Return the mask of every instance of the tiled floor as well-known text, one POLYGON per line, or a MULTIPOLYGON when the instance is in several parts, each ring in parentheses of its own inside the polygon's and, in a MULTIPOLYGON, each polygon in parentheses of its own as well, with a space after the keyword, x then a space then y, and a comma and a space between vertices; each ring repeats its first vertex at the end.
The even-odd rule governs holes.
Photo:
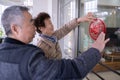
MULTIPOLYGON (((108 71, 104 72, 100 72, 98 73, 100 76, 104 78, 104 80, 120 80, 120 76, 112 72, 108 71)), ((102 80, 95 75, 96 74, 90 73, 86 76, 91 80, 102 80)), ((82 80, 88 80, 86 78, 82 80)), ((118 72, 120 72, 119 70, 118 72)))

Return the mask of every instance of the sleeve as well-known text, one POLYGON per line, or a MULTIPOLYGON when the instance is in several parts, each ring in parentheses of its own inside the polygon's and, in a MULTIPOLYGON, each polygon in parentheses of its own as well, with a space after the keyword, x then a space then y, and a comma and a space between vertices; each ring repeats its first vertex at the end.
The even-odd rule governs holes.
POLYGON ((99 61, 101 57, 101 56, 98 50, 94 48, 90 48, 90 49, 83 53, 79 56, 76 58, 72 60, 69 59, 65 60, 67 59, 57 60, 49 60, 44 57, 39 57, 38 59, 34 59, 37 60, 31 64, 32 69, 31 71, 32 77, 33 75, 33 80, 46 80, 50 79, 48 80, 63 79, 81 79, 85 77, 93 68, 99 61))
POLYGON ((78 26, 77 19, 78 18, 76 18, 72 20, 63 26, 59 29, 54 32, 53 35, 57 37, 58 41, 59 40, 69 33, 69 32, 78 26))

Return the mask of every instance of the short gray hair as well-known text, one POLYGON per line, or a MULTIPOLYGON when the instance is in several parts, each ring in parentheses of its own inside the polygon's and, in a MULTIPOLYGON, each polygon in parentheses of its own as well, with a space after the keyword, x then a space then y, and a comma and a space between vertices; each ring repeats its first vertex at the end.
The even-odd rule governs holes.
POLYGON ((22 6, 10 6, 12 7, 8 7, 7 10, 6 8, 2 15, 1 20, 1 22, 5 30, 6 35, 11 34, 11 28, 10 27, 11 23, 18 25, 22 25, 22 21, 24 18, 23 12, 30 10, 26 7, 22 6))

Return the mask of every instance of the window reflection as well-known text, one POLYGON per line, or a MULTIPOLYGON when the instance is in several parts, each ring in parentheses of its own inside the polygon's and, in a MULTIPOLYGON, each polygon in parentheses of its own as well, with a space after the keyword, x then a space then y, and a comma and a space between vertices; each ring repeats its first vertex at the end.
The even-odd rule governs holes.
MULTIPOLYGON (((95 17, 102 19, 105 23, 106 27, 110 27, 114 28, 116 27, 120 27, 120 21, 119 23, 120 19, 120 7, 119 7, 120 5, 119 0, 113 1, 115 0, 109 0, 111 1, 105 0, 82 0, 81 3, 81 9, 80 13, 82 17, 84 15, 88 12, 93 12, 95 17)), ((82 39, 86 39, 85 36, 86 35, 88 36, 87 41, 88 39, 88 44, 87 48, 91 47, 89 45, 89 40, 91 39, 89 35, 89 24, 87 23, 83 23, 79 26, 82 26, 80 27, 80 31, 79 33, 82 39)), ((81 41, 79 45, 81 45, 81 50, 79 51, 84 51, 84 45, 85 43, 84 42, 86 41, 82 40, 81 41)), ((93 43, 93 40, 92 41, 93 43)))
MULTIPOLYGON (((62 10, 61 8, 61 14, 63 14, 61 21, 63 23, 59 24, 62 25, 68 22, 74 18, 75 18, 75 0, 59 0, 64 3, 61 3, 62 7, 61 5, 62 10)), ((74 50, 73 52, 74 40, 73 42, 74 38, 74 35, 73 37, 74 33, 74 30, 72 31, 64 37, 63 42, 64 42, 62 46, 65 46, 60 48, 62 48, 63 56, 63 58, 73 58, 73 56, 74 50)))
POLYGON ((88 12, 97 12, 97 0, 93 0, 91 1, 86 1, 84 6, 85 10, 84 9, 86 15, 88 12))

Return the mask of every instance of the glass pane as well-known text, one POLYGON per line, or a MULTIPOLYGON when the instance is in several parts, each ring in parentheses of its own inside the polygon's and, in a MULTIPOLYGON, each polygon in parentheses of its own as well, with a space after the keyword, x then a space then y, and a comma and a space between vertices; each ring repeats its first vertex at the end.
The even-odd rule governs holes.
POLYGON ((65 4, 69 2, 71 2, 71 0, 64 0, 64 2, 65 4))
POLYGON ((59 5, 65 5, 60 7, 63 7, 68 4, 72 2, 73 1, 75 0, 61 0, 59 1, 63 3, 59 5))
MULTIPOLYGON (((109 37, 110 39, 110 40, 107 44, 103 52, 102 52, 104 56, 101 59, 101 60, 104 64, 105 65, 113 69, 114 71, 119 70, 117 67, 117 65, 120 66, 120 0, 82 0, 81 3, 81 7, 80 5, 81 10, 80 12, 81 16, 85 15, 88 12, 93 12, 96 17, 102 19, 105 23, 107 32, 106 33, 106 38, 109 37), (111 65, 108 65, 109 64, 111 65)), ((93 41, 90 36, 89 33, 89 23, 82 23, 81 25, 80 23, 79 41, 80 41, 79 43, 80 47, 78 49, 82 52, 86 50, 90 47, 93 42, 93 41)), ((103 70, 104 66, 101 67, 101 65, 96 65, 94 69, 95 72, 100 71, 102 71, 100 72, 105 71, 107 70, 103 70)), ((119 75, 118 77, 117 74, 113 73, 112 72, 110 76, 109 74, 109 76, 111 80, 115 80, 119 79, 119 75), (115 76, 117 77, 114 77, 115 76)), ((108 75, 101 75, 101 74, 99 75, 105 79, 105 80, 109 78, 105 77, 108 75)), ((107 72, 111 72, 108 68, 107 71, 107 72)), ((92 80, 98 80, 99 78, 95 79, 92 80)), ((91 78, 94 76, 90 77, 91 78)), ((106 72, 104 72, 102 72, 104 73, 106 72)))
MULTIPOLYGON (((107 34, 110 32, 108 31, 112 31, 109 29, 112 29, 113 33, 114 37, 115 36, 114 32, 116 31, 114 30, 118 30, 120 26, 120 21, 119 23, 120 19, 120 0, 82 0, 81 3, 81 9, 80 13, 81 15, 79 16, 82 16, 88 13, 89 12, 93 12, 96 17, 102 19, 104 21, 107 28, 107 34)), ((80 47, 80 51, 82 51, 82 52, 89 48, 91 45, 93 41, 90 37, 89 32, 89 23, 83 23, 79 26, 81 26, 80 29, 80 33, 79 31, 80 37, 80 44, 79 44, 81 48, 80 47)), ((110 44, 115 46, 116 48, 115 44, 116 45, 115 42, 111 42, 110 44)), ((117 34, 115 38, 119 38, 117 36, 117 34)), ((120 40, 114 40, 118 42, 120 40)), ((120 47, 120 46, 116 46, 118 47, 120 47)), ((110 35, 106 35, 108 36, 110 35)))
MULTIPOLYGON (((69 33, 64 39, 64 53, 69 56, 66 57, 72 58, 73 55, 72 52, 73 54, 72 49, 73 44, 72 46, 73 40, 73 31, 69 33)), ((75 17, 75 1, 70 2, 66 7, 65 5, 64 12, 64 24, 69 21, 75 17)))
MULTIPOLYGON (((61 6, 62 9, 60 10, 64 10, 60 13, 63 14, 61 21, 62 23, 62 25, 68 22, 74 18, 75 18, 75 0, 69 0, 67 1, 72 1, 67 4, 68 5, 61 6), (65 13, 63 13, 63 12, 64 12, 65 13)), ((73 51, 73 44, 74 46, 73 42, 74 36, 73 35, 74 31, 71 31, 70 33, 65 36, 63 42, 64 42, 63 45, 65 47, 62 47, 63 49, 62 48, 63 52, 62 50, 63 54, 63 58, 73 58, 73 53, 72 55, 73 51)), ((65 1, 67 0, 63 0, 65 1)), ((63 5, 62 3, 61 5, 63 5)))

